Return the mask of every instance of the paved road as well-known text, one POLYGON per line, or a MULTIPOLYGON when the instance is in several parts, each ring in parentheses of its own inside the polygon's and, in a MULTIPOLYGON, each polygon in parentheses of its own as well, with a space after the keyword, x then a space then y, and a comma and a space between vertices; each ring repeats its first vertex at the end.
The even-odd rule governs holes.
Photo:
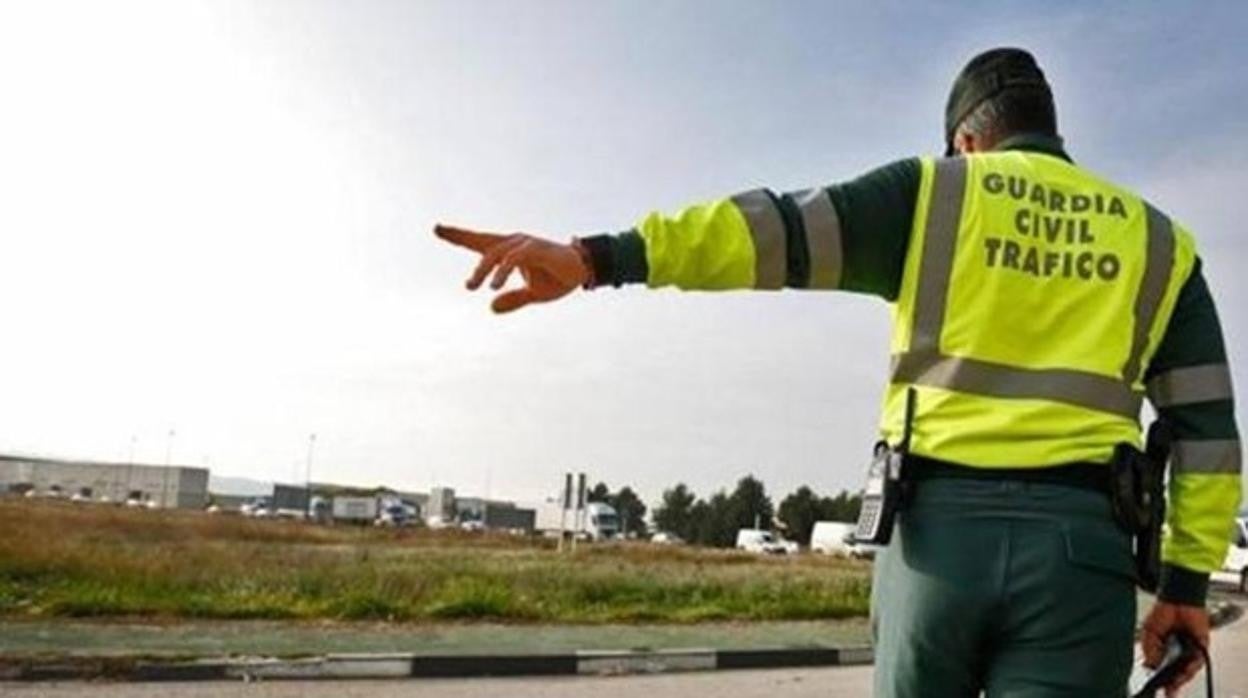
MULTIPOLYGON (((582 698, 588 694, 600 698, 620 698, 642 696, 649 698, 686 698, 690 696, 725 695, 737 698, 859 698, 870 695, 870 667, 861 668, 716 672, 603 678, 438 680, 371 682, 297 682, 165 684, 11 684, 0 683, 0 695, 18 698, 77 698, 83 696, 98 698, 489 698, 502 694, 512 698, 582 698)), ((1248 698, 1248 618, 1244 618, 1215 633, 1214 658, 1219 698, 1248 698)), ((1204 695, 1202 690, 1188 690, 1187 695, 1194 698, 1204 695)))

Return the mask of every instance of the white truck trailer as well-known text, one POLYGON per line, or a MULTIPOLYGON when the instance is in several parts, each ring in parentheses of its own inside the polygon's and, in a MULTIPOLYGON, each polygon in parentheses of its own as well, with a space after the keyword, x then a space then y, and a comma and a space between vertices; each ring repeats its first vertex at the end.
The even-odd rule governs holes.
POLYGON ((332 517, 335 522, 370 524, 374 522, 378 515, 378 501, 376 497, 343 496, 335 496, 332 501, 332 517))

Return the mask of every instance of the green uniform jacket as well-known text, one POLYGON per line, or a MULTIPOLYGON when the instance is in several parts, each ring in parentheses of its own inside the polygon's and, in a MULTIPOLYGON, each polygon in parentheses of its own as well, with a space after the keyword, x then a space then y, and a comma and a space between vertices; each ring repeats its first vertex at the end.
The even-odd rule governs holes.
MULTIPOLYGON (((782 213, 783 239, 768 244, 783 245, 785 264, 782 280, 773 268, 764 279, 749 261, 762 253, 726 249, 743 244, 741 235, 720 235, 716 232, 740 225, 738 207, 750 204, 739 196, 730 207, 729 199, 689 208, 672 218, 653 213, 635 228, 616 235, 593 236, 584 240, 592 256, 595 280, 600 285, 644 284, 704 290, 759 287, 826 288, 876 295, 892 303, 898 296, 920 185, 920 160, 912 158, 886 165, 848 182, 826 187, 840 229, 839 250, 822 249, 805 235, 800 204, 810 191, 776 194, 766 191, 782 213), (660 254, 657 248, 680 244, 682 255, 660 254), (664 268, 652 269, 648 259, 664 258, 664 268), (673 241, 672 235, 698 235, 700 239, 673 241), (830 259, 836 273, 828 274, 830 259)), ((1227 360, 1219 319, 1198 260, 1181 292, 1166 333, 1145 375, 1145 381, 1187 367, 1225 366, 1227 360)), ((1218 566, 1224 550, 1205 541, 1183 540, 1181 523, 1172 514, 1160 595, 1164 600, 1197 605, 1204 603, 1210 569, 1218 566), (1189 559, 1202 559, 1202 565, 1180 564, 1189 559)), ((1176 441, 1233 444, 1234 453, 1221 455, 1239 462, 1240 454, 1232 398, 1159 406, 1154 399, 1154 407, 1173 424, 1176 441)), ((1035 134, 1008 139, 1000 148, 1044 152, 1069 160, 1058 139, 1035 134)), ((1240 483, 1236 477, 1233 501, 1238 502, 1240 483)), ((1228 540, 1230 536, 1232 508, 1227 517, 1228 540)))

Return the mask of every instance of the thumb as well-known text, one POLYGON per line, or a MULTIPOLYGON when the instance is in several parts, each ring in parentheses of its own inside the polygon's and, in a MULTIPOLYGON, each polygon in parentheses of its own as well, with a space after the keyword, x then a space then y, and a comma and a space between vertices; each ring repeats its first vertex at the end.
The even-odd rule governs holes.
POLYGON ((502 293, 495 297, 491 304, 492 310, 496 313, 502 314, 511 312, 537 300, 537 299, 529 288, 522 288, 502 293))

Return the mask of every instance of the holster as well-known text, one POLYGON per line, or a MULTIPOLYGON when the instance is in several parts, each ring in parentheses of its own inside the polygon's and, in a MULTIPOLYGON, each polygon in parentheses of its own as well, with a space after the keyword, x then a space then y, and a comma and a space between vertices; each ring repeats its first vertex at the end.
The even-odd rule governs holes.
POLYGON ((1168 426, 1160 419, 1149 428, 1146 451, 1142 452, 1129 444, 1118 444, 1111 462, 1111 499, 1115 520, 1123 530, 1132 536, 1137 582, 1140 588, 1148 592, 1155 592, 1160 582, 1161 561, 1160 556, 1162 532, 1166 509, 1164 486, 1165 468, 1169 457, 1170 439, 1168 426))

